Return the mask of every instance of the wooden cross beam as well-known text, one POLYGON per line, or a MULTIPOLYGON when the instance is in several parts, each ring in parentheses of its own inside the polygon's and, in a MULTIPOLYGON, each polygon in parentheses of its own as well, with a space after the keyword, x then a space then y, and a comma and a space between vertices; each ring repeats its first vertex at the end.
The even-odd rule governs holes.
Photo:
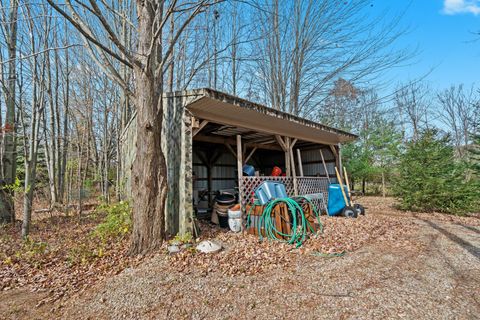
MULTIPOLYGON (((224 145, 226 146, 226 147, 231 153, 235 158, 237 158, 237 154, 233 149, 230 144, 225 143, 224 145)), ((237 149, 238 151, 238 148, 237 149)))
POLYGON ((248 157, 245 157, 244 163, 247 163, 248 161, 252 156, 257 149, 257 147, 254 147, 251 151, 247 156, 248 157))
POLYGON ((192 136, 193 137, 199 133, 209 122, 207 120, 203 120, 199 125, 197 129, 196 127, 193 131, 192 136))

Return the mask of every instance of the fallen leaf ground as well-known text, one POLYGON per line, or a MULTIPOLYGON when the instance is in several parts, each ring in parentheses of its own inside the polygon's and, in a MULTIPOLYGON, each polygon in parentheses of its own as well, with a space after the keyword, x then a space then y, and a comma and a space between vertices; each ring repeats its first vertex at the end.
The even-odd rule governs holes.
POLYGON ((20 236, 21 222, 13 226, 3 226, 0 232, 0 291, 7 295, 11 293, 15 296, 19 292, 28 292, 28 296, 36 298, 26 300, 30 308, 39 307, 44 304, 51 305, 57 301, 70 296, 89 287, 101 280, 118 273, 127 267, 138 263, 141 258, 129 257, 127 253, 129 237, 119 237, 105 241, 93 236, 93 229, 103 220, 104 215, 91 210, 80 215, 69 215, 59 212, 46 215, 42 218, 34 219, 29 239, 25 241, 20 236))
MULTIPOLYGON (((358 219, 331 218, 323 217, 324 233, 310 239, 299 250, 277 242, 260 242, 253 236, 223 232, 204 226, 202 238, 214 238, 225 246, 225 250, 215 255, 196 254, 188 251, 171 256, 162 251, 152 257, 145 257, 141 263, 125 256, 126 242, 110 244, 104 256, 93 259, 91 263, 70 267, 58 258, 63 249, 52 255, 61 261, 39 266, 33 276, 18 271, 14 276, 21 280, 4 281, 5 270, 12 270, 12 265, 1 265, 3 291, 0 295, 0 313, 9 318, 71 318, 107 319, 126 318, 265 318, 342 318, 346 319, 373 318, 474 318, 480 314, 480 301, 476 292, 480 292, 480 220, 478 216, 465 218, 438 214, 409 213, 395 210, 393 200, 369 197, 360 201, 367 206, 367 215, 358 219), (56 293, 59 287, 65 287, 69 283, 76 283, 78 290, 65 290, 60 298, 56 293), (343 257, 326 258, 320 254, 346 252, 343 257), (67 273, 69 276, 56 276, 49 273, 67 273), (44 271, 53 265, 53 272, 44 271)), ((58 230, 70 241, 80 240, 97 222, 93 221, 66 224, 72 228, 58 230)), ((34 268, 29 264, 25 269, 32 273, 34 268)), ((56 243, 55 239, 44 239, 48 243, 56 243)))

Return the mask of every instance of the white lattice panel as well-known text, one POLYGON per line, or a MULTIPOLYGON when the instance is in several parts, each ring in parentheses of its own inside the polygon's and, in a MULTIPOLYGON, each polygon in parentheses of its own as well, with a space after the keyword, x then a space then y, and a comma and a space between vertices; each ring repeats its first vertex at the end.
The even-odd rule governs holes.
POLYGON ((297 179, 298 191, 299 195, 311 194, 323 192, 321 193, 328 193, 328 188, 329 182, 327 178, 317 177, 299 177, 297 179))
POLYGON ((245 206, 245 204, 253 202, 254 194, 255 190, 265 181, 271 181, 280 182, 284 184, 288 196, 294 196, 294 191, 293 178, 291 177, 262 176, 254 177, 243 177, 241 183, 240 192, 242 200, 242 205, 245 206))
MULTIPOLYGON (((324 198, 325 200, 325 204, 329 203, 328 202, 328 188, 329 182, 327 178, 323 177, 298 177, 297 180, 298 191, 299 195, 306 195, 310 194, 323 193, 324 198)), ((316 205, 316 207, 320 209, 324 209, 323 204, 320 199, 315 199, 311 201, 316 205)))
MULTIPOLYGON (((294 196, 294 181, 292 177, 259 176, 261 177, 243 177, 241 183, 240 191, 242 199, 242 206, 253 201, 255 190, 265 181, 272 181, 284 183, 288 197, 289 196, 294 196)), ((323 193, 326 202, 328 198, 328 188, 329 182, 327 178, 321 177, 297 177, 298 195, 306 195, 310 194, 323 193)), ((320 202, 315 200, 314 203, 319 207, 321 207, 320 202)))

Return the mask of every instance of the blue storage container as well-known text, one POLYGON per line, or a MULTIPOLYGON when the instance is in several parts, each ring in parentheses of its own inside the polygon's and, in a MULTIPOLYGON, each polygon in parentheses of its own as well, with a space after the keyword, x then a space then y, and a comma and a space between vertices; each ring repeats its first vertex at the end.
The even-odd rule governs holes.
MULTIPOLYGON (((339 184, 330 184, 328 188, 328 212, 329 216, 334 216, 340 214, 345 206, 345 202, 342 193, 341 188, 339 184)), ((344 186, 345 195, 346 195, 348 201, 350 201, 348 194, 348 190, 346 186, 344 186)))
POLYGON ((273 199, 280 198, 288 198, 284 184, 279 182, 271 181, 264 181, 255 191, 255 195, 261 205, 265 204, 269 201, 273 199))
POLYGON ((247 176, 254 176, 255 174, 255 168, 253 166, 249 165, 245 164, 247 165, 244 165, 242 169, 243 173, 247 176))

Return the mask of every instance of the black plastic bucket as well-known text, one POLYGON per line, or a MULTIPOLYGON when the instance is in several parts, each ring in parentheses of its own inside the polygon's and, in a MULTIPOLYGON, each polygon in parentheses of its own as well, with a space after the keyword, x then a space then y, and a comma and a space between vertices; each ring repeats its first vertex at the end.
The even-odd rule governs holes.
POLYGON ((219 223, 220 227, 223 228, 229 228, 228 221, 228 215, 224 216, 222 215, 218 215, 219 223))

